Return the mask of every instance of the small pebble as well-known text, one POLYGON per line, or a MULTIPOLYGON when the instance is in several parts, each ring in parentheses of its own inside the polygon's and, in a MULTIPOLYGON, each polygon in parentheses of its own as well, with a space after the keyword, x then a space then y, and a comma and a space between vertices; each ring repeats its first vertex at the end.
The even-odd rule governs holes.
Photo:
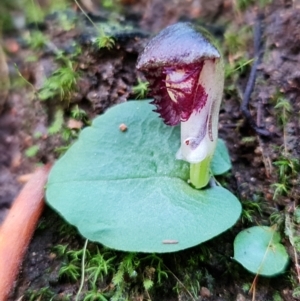
POLYGON ((236 301, 246 301, 245 295, 244 297, 241 293, 239 293, 236 298, 236 301))
POLYGON ((32 176, 33 174, 31 173, 27 173, 29 174, 24 174, 17 177, 17 181, 21 184, 23 184, 27 183, 32 176))
POLYGON ((19 43, 14 39, 7 39, 5 42, 5 48, 8 52, 13 53, 17 53, 19 51, 20 47, 19 43))
POLYGON ((200 294, 202 298, 209 298, 211 295, 211 293, 209 289, 205 287, 201 287, 200 294))
POLYGON ((68 120, 67 128, 68 127, 70 129, 81 129, 83 126, 83 122, 81 121, 77 121, 79 120, 73 119, 72 118, 68 120))

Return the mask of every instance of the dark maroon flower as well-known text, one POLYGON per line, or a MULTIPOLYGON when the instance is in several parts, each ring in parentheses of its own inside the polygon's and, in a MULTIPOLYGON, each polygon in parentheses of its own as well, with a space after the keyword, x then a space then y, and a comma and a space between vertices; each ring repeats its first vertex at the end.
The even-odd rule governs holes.
POLYGON ((200 162, 209 156, 211 158, 217 142, 217 135, 218 113, 222 96, 224 78, 223 63, 219 52, 211 43, 209 37, 190 23, 177 23, 164 29, 148 43, 138 60, 137 68, 143 72, 149 82, 152 95, 154 99, 152 103, 156 106, 156 110, 167 125, 175 126, 181 122, 181 147, 177 157, 192 163, 200 162))

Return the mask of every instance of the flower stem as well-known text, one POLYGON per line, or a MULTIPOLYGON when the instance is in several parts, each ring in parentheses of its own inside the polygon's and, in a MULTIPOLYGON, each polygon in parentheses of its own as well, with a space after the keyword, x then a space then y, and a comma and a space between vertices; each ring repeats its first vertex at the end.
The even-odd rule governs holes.
POLYGON ((208 157, 202 161, 198 163, 191 163, 190 166, 190 181, 193 186, 197 189, 199 189, 203 188, 208 184, 210 177, 210 167, 211 159, 212 158, 208 157))

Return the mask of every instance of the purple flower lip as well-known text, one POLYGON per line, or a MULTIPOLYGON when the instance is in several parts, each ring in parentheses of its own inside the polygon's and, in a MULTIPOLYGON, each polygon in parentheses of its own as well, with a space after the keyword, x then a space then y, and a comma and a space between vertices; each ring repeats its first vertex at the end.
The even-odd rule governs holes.
POLYGON ((167 66, 161 69, 156 70, 156 73, 151 73, 152 69, 148 71, 147 76, 154 100, 152 103, 157 106, 155 112, 158 112, 166 124, 172 126, 177 124, 182 121, 187 121, 194 110, 199 111, 205 104, 207 99, 207 95, 204 90, 204 88, 197 82, 203 66, 203 61, 199 64, 191 64, 177 69, 167 66), (178 74, 183 76, 178 78, 178 74), (158 71, 160 71, 158 76, 158 71))
POLYGON ((190 23, 177 23, 166 28, 162 31, 148 43, 143 52, 139 57, 137 65, 137 69, 144 72, 146 77, 149 82, 151 93, 154 99, 152 103, 156 106, 156 111, 164 121, 168 125, 174 126, 189 119, 193 111, 199 111, 205 106, 207 99, 207 93, 198 80, 200 76, 205 60, 211 60, 220 59, 220 55, 218 51, 209 41, 204 35, 199 32, 195 26, 190 23))

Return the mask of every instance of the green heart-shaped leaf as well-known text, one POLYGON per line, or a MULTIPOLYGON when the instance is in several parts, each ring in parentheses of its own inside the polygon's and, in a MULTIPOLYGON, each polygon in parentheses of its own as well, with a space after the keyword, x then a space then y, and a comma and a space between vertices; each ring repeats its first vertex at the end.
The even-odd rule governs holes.
POLYGON ((267 276, 271 276, 283 272, 288 262, 289 257, 286 250, 282 244, 280 244, 280 234, 276 230, 271 227, 260 226, 256 226, 244 230, 237 235, 234 242, 234 259, 244 266, 248 270, 252 273, 267 276))
MULTIPOLYGON (((126 251, 155 252, 171 252, 194 246, 219 234, 232 226, 240 216, 241 205, 234 195, 222 187, 215 187, 198 191, 188 185, 189 165, 185 162, 174 159, 180 142, 179 127, 167 127, 152 110, 154 108, 146 101, 131 101, 111 108, 103 115, 95 119, 92 126, 83 130, 78 140, 54 166, 50 174, 46 194, 47 202, 70 223, 76 226, 83 235, 93 241, 97 241, 109 247, 126 251), (118 128, 123 122, 127 127, 127 131, 122 131, 118 128)), ((218 151, 214 162, 219 162, 225 173, 230 167, 230 161, 224 162, 218 151)), ((211 168, 220 171, 214 163, 211 168)))

